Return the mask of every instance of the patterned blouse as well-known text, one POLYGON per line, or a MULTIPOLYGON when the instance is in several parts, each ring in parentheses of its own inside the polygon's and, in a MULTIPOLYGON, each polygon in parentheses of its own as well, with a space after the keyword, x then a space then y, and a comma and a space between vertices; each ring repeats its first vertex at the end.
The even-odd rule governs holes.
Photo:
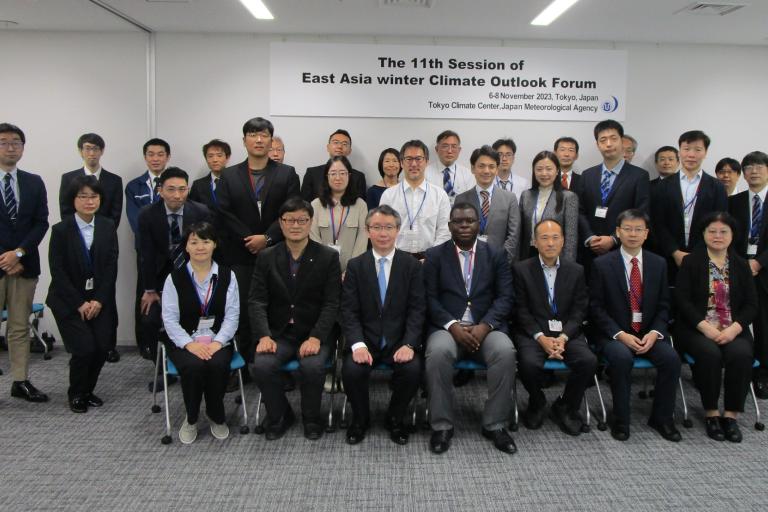
POLYGON ((721 329, 729 327, 732 323, 730 300, 730 294, 729 261, 727 257, 725 263, 722 269, 718 268, 713 261, 709 260, 709 293, 706 320, 713 325, 721 329))

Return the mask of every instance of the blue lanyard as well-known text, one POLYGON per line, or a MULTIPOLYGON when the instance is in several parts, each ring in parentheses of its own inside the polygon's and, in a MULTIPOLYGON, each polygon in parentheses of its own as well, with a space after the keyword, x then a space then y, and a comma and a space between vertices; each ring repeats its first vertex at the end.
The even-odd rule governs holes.
POLYGON ((197 284, 195 281, 193 274, 187 266, 187 271, 195 291, 195 296, 200 306, 201 317, 208 316, 208 312, 214 295, 216 291, 218 284, 217 276, 215 274, 211 277, 205 297, 202 302, 197 291, 197 284))
MULTIPOLYGON (((554 315, 557 315, 557 308, 556 303, 554 297, 554 290, 550 291, 549 283, 547 277, 546 270, 542 269, 544 276, 545 286, 547 293, 548 301, 554 315)), ((554 283, 553 286, 554 289, 554 283)))
POLYGON ((404 182, 400 184, 406 209, 408 218, 409 225, 409 229, 413 231, 413 226, 419 215, 424 205, 428 192, 428 188, 424 191, 424 195, 418 210, 416 212, 415 216, 411 217, 410 209, 408 205, 406 196, 405 191, 404 182))
MULTIPOLYGON (((686 203, 683 197, 684 204, 683 205, 683 210, 684 214, 685 214, 694 207, 700 192, 700 189, 702 180, 701 178, 697 186, 695 194, 691 200, 686 203)), ((690 189, 690 186, 686 187, 686 191, 690 189)))

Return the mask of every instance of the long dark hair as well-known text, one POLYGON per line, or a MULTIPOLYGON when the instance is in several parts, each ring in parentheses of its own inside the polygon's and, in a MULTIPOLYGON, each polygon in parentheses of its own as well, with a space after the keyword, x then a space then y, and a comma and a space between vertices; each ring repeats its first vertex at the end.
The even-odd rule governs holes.
POLYGON ((333 208, 332 193, 328 180, 328 175, 330 168, 334 162, 341 162, 348 172, 348 184, 340 201, 342 206, 351 206, 355 204, 357 199, 356 193, 351 186, 352 178, 352 166, 348 159, 344 156, 339 155, 330 158, 325 165, 323 174, 324 178, 319 196, 320 203, 324 207, 329 208, 333 208))
POLYGON ((545 150, 539 152, 534 158, 532 164, 532 184, 531 189, 538 192, 539 186, 535 173, 535 167, 538 162, 545 159, 551 160, 555 165, 557 172, 553 184, 553 188, 556 198, 556 204, 555 213, 561 213, 563 206, 564 196, 561 181, 558 179, 560 171, 560 163, 555 153, 545 150))

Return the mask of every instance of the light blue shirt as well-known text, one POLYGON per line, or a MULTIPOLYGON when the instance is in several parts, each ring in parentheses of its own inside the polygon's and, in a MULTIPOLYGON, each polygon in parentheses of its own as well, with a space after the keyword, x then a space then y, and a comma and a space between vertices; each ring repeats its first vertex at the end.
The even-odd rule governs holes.
POLYGON ((693 178, 688 178, 687 174, 681 170, 679 174, 683 205, 684 225, 684 235, 686 246, 689 240, 692 218, 700 183, 701 183, 703 172, 701 168, 693 178))
POLYGON ((609 190, 612 189, 616 178, 622 170, 625 163, 625 160, 622 158, 614 168, 608 169, 604 162, 601 166, 601 181, 602 179, 602 175, 606 170, 610 172, 609 186, 609 190))
MULTIPOLYGON (((559 256, 556 261, 554 266, 550 267, 545 264, 540 255, 539 258, 541 266, 545 279, 548 290, 549 297, 554 298, 555 290, 555 284, 557 273, 560 265, 559 256)), ((537 339, 544 334, 541 331, 534 334, 533 337, 536 341, 537 339)))
POLYGON ((93 241, 94 237, 95 221, 95 215, 89 224, 81 219, 77 212, 74 216, 78 227, 85 243, 86 249, 90 251, 93 241))
MULTIPOLYGON (((14 199, 16 200, 17 210, 18 212, 19 202, 18 175, 18 168, 14 168, 13 170, 5 173, 11 175, 11 180, 12 188, 14 195, 14 199)), ((2 190, 3 198, 7 205, 7 201, 5 195, 5 175, 3 175, 0 184, 0 189, 2 190)))

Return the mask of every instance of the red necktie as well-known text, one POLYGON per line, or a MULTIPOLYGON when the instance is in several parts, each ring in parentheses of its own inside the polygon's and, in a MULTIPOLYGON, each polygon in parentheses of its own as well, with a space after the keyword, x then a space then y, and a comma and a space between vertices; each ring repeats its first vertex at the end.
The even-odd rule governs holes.
POLYGON ((562 187, 564 190, 568 190, 568 180, 567 175, 566 173, 562 173, 561 176, 561 181, 562 187))
MULTIPOLYGON (((632 267, 630 275, 630 288, 629 292, 630 298, 630 302, 632 313, 641 313, 641 306, 643 290, 640 269, 639 271, 638 259, 634 256, 631 260, 632 267)), ((639 333, 641 329, 642 323, 640 322, 632 322, 632 328, 635 332, 639 333)))

